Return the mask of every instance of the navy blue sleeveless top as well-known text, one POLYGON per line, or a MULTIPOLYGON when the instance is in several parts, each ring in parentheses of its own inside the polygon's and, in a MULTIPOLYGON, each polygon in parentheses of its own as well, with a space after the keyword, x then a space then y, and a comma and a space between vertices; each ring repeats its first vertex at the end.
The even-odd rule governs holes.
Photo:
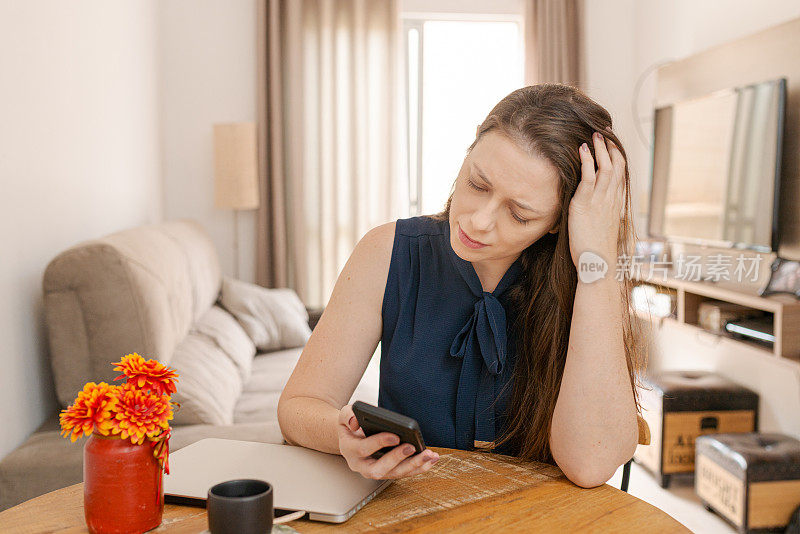
MULTIPOLYGON (((494 442, 505 429, 506 419, 505 412, 513 385, 512 376, 515 361, 514 338, 510 320, 506 318, 507 290, 519 277, 521 270, 520 257, 510 266, 493 292, 485 292, 471 262, 461 259, 451 247, 449 222, 420 216, 396 220, 396 229, 382 308, 383 328, 382 332, 378 405, 416 419, 420 426, 426 445, 469 450, 487 445, 476 442, 494 442)), ((508 442, 494 451, 503 454, 518 455, 508 442)))

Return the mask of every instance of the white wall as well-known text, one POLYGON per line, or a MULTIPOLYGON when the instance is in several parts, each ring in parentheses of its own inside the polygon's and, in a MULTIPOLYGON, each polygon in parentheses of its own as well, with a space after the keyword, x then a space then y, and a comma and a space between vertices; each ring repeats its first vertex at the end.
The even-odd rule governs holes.
MULTIPOLYGON (((667 2, 660 0, 585 0, 585 21, 588 94, 610 110, 629 157, 629 165, 637 197, 635 204, 640 215, 636 222, 637 230, 644 237, 649 183, 652 110, 655 92, 655 66, 663 62, 676 60, 770 27, 800 16, 800 3, 793 0, 767 0, 756 2, 749 0, 674 0, 667 2), (633 94, 637 83, 642 84, 639 93, 633 94)), ((747 68, 732 64, 730 68, 747 68)))
MULTIPOLYGON (((223 272, 228 275, 234 274, 233 236, 234 232, 233 211, 214 208, 213 140, 212 125, 219 122, 256 121, 256 0, 222 1, 218 0, 168 0, 159 3, 160 45, 161 130, 164 156, 165 219, 189 217, 199 221, 210 234, 220 256, 223 272)), ((240 279, 254 281, 255 263, 255 211, 244 211, 239 214, 240 279)))
MULTIPOLYGON (((635 132, 630 103, 632 99, 633 83, 635 76, 635 8, 636 0, 604 0, 600 1, 584 0, 584 16, 583 27, 585 35, 584 46, 586 79, 584 89, 589 96, 608 110, 612 118, 613 127, 628 155, 631 180, 637 185, 646 175, 646 169, 639 160, 641 150, 635 144, 635 132)), ((638 195, 638 187, 632 191, 638 195)), ((638 201, 638 196, 634 201, 634 207, 638 201)))
POLYGON ((0 271, 0 458, 21 443, 56 408, 41 309, 41 280, 46 265, 58 252, 80 241, 139 224, 159 221, 161 213, 160 160, 158 133, 158 99, 155 0, 130 2, 38 0, 0 3, 0 64, 3 70, 0 91, 0 241, 2 248, 0 271))

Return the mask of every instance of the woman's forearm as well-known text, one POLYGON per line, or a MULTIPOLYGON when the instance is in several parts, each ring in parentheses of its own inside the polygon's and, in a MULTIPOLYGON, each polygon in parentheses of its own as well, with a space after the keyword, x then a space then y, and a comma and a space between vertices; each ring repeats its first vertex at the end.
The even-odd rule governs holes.
POLYGON ((278 419, 280 428, 284 438, 290 445, 299 445, 332 454, 340 454, 337 426, 339 410, 323 400, 309 397, 293 397, 279 402, 278 409, 278 419))
POLYGON ((638 440, 638 429, 635 404, 625 355, 622 325, 623 316, 620 283, 611 276, 607 276, 592 283, 579 282, 576 291, 566 362, 551 427, 551 451, 556 462, 570 479, 583 487, 593 487, 605 483, 620 465, 631 458, 638 440))

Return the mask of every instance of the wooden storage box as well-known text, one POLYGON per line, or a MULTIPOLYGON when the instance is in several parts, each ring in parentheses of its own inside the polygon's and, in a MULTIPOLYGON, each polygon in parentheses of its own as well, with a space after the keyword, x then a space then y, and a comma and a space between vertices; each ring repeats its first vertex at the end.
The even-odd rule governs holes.
POLYGON ((650 470, 663 488, 668 488, 671 475, 678 473, 693 473, 695 456, 694 441, 700 435, 708 434, 758 431, 758 394, 717 374, 701 371, 669 371, 643 379, 643 388, 639 389, 642 408, 642 416, 648 424, 651 434, 651 444, 647 446, 638 445, 634 457, 635 461, 650 470))
POLYGON ((776 433, 734 433, 702 436, 696 440, 696 458, 695 491, 707 508, 713 510, 736 528, 740 533, 763 532, 784 532, 793 512, 800 504, 800 441, 790 436, 776 433))

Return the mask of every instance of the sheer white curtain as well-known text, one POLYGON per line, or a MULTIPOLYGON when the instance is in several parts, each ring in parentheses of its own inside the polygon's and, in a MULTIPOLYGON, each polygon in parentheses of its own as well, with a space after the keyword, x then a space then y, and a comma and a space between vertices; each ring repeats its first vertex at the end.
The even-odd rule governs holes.
POLYGON ((293 287, 307 306, 325 306, 337 277, 357 242, 370 228, 403 216, 403 184, 399 151, 402 109, 400 90, 399 31, 396 0, 261 0, 259 41, 261 141, 261 181, 264 194, 258 227, 258 282, 268 287, 293 287))

